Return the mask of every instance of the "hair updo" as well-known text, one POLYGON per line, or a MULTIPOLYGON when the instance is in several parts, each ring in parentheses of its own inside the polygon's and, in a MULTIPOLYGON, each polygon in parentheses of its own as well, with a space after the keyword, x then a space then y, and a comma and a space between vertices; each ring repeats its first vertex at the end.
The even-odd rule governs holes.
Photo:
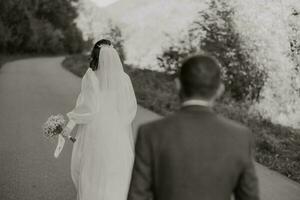
POLYGON ((90 68, 94 71, 96 71, 98 69, 99 55, 101 49, 101 45, 110 45, 108 46, 112 45, 110 40, 104 39, 102 39, 95 43, 95 44, 92 50, 90 60, 90 68))

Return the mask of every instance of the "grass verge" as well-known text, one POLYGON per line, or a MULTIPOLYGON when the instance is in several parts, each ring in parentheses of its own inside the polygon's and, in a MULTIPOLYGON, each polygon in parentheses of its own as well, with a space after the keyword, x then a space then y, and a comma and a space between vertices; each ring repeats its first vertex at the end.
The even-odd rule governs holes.
MULTIPOLYGON (((249 114, 248 110, 249 106, 245 103, 238 103, 233 101, 228 98, 224 98, 215 107, 216 112, 224 116, 237 121, 247 126, 253 131, 255 139, 255 155, 256 161, 267 167, 280 173, 300 183, 300 132, 291 128, 274 124, 256 114, 249 114)), ((167 115, 173 112, 179 108, 179 101, 177 97, 176 92, 172 78, 162 73, 149 70, 136 69, 129 66, 125 66, 125 70, 131 77, 138 101, 139 104, 153 111, 163 115, 167 115)), ((63 66, 70 71, 78 76, 82 77, 87 69, 88 67, 88 57, 83 55, 74 55, 66 58, 63 62, 63 66)))
POLYGON ((0 70, 1 68, 5 63, 16 60, 29 57, 30 56, 22 55, 14 55, 0 54, 0 70))

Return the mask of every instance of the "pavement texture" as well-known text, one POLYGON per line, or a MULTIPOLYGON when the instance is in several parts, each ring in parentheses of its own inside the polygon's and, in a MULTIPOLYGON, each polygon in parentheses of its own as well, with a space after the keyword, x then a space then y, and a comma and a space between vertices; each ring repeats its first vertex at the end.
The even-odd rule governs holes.
MULTIPOLYGON (((76 77, 61 67, 62 57, 55 58, 42 58, 28 59, 7 63, 0 71, 0 165, 0 200, 76 200, 76 193, 70 177, 70 163, 72 143, 67 143, 60 157, 56 159, 52 156, 56 145, 56 141, 50 141, 43 136, 41 130, 41 126, 51 114, 65 113, 71 110, 75 104, 76 99, 80 89, 80 79, 76 77)), ((259 177, 262 200, 300 200, 300 185, 275 172, 257 164, 257 172, 259 177)), ((141 124, 160 118, 160 116, 139 106, 137 115, 134 124, 134 131, 141 124)))

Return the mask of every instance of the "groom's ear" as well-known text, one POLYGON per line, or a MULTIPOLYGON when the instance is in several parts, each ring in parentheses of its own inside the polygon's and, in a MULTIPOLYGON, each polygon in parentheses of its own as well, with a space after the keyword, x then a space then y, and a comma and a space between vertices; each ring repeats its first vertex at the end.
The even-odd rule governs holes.
POLYGON ((177 91, 181 91, 182 86, 180 81, 179 78, 175 78, 175 82, 177 91))
POLYGON ((225 86, 222 82, 217 90, 216 94, 214 99, 218 99, 224 94, 225 90, 225 86))

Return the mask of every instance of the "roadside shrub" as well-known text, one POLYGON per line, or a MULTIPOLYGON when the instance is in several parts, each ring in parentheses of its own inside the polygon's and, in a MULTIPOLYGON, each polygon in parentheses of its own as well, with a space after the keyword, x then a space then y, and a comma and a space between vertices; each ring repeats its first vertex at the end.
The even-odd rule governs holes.
POLYGON ((55 28, 47 21, 35 19, 31 19, 31 35, 30 39, 26 42, 26 46, 23 47, 23 50, 29 53, 45 53, 56 54, 64 52, 64 48, 62 40, 63 40, 63 33, 59 30, 55 30, 55 28))
POLYGON ((81 31, 77 28, 75 24, 71 23, 65 30, 64 36, 63 38, 64 48, 66 49, 67 53, 74 54, 79 53, 83 51, 85 46, 85 41, 83 41, 81 31))
POLYGON ((146 69, 141 69, 133 68, 129 66, 125 67, 127 73, 129 74, 132 79, 133 85, 137 98, 139 104, 143 106, 160 114, 165 115, 169 114, 180 107, 179 99, 176 92, 175 84, 172 77, 166 74, 146 69))
POLYGON ((89 57, 88 55, 76 54, 75 55, 67 56, 64 60, 62 64, 64 68, 65 68, 70 71, 76 75, 80 77, 83 77, 89 67, 89 57))

